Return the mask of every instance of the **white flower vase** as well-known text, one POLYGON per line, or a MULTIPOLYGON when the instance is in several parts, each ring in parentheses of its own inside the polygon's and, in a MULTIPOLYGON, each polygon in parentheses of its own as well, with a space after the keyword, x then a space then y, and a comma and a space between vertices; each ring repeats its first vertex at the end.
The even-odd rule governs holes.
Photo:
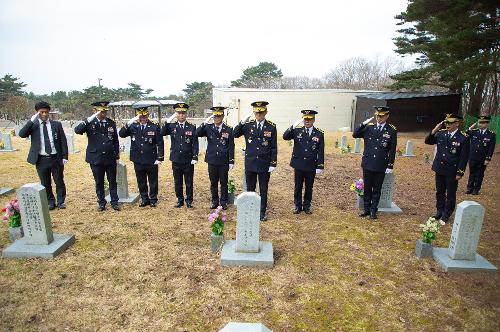
POLYGON ((224 241, 224 236, 223 234, 219 235, 217 235, 213 233, 211 233, 211 249, 212 253, 216 253, 219 249, 224 241))
POLYGON ((421 259, 422 258, 431 257, 433 253, 433 248, 432 244, 426 243, 424 242, 420 239, 418 239, 416 243, 415 253, 417 257, 417 258, 421 259))
POLYGON ((357 200, 356 205, 358 209, 363 210, 364 208, 364 201, 363 196, 357 195, 357 200))

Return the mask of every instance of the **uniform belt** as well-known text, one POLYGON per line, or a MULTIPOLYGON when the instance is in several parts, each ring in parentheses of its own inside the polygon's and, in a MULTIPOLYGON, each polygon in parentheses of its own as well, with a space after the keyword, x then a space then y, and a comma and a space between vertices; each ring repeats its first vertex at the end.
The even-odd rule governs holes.
POLYGON ((44 158, 56 158, 57 156, 57 154, 52 154, 50 155, 39 155, 39 157, 44 158))

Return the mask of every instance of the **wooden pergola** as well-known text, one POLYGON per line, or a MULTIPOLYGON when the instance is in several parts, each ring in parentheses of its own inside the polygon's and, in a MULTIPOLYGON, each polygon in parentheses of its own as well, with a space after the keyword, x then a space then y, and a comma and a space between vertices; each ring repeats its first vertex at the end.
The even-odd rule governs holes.
POLYGON ((108 106, 111 112, 111 118, 116 121, 121 121, 128 120, 135 117, 135 113, 134 106, 139 106, 143 105, 149 107, 150 117, 150 121, 157 121, 160 126, 163 124, 162 120, 165 120, 169 115, 173 113, 172 106, 177 103, 182 102, 177 100, 127 100, 121 101, 111 102, 108 106))

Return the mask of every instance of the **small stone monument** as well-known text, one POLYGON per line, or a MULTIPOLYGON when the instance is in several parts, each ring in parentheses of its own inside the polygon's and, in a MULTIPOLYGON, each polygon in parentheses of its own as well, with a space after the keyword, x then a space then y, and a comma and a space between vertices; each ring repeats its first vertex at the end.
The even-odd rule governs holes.
MULTIPOLYGON (((394 172, 385 174, 383 183, 381 189, 381 194, 378 207, 378 212, 398 214, 403 212, 393 201, 394 183, 394 172)), ((357 204, 359 209, 364 209, 363 197, 357 196, 357 204)))
POLYGON ((128 136, 127 137, 120 141, 120 153, 121 153, 125 154, 130 155, 131 142, 131 138, 132 137, 128 136))
POLYGON ((347 150, 347 137, 346 135, 342 135, 341 139, 340 148, 346 148, 347 150))
POLYGON ((3 250, 3 257, 8 258, 25 258, 32 257, 53 258, 64 251, 76 241, 74 235, 66 234, 54 234, 52 231, 51 218, 49 213, 48 204, 45 187, 37 183, 31 183, 23 186, 19 189, 17 194, 20 205, 20 211, 24 236, 3 250))
POLYGON ((354 145, 352 153, 355 154, 360 154, 361 152, 361 138, 355 138, 354 143, 354 145))
MULTIPOLYGON (((139 198, 139 193, 134 193, 130 194, 128 190, 128 182, 126 165, 122 161, 118 161, 117 164, 116 178, 117 182, 117 191, 119 199, 119 203, 123 203, 134 204, 139 198)), ((112 200, 109 194, 104 198, 109 202, 112 200)))
POLYGON ((242 149, 243 162, 243 166, 242 187, 243 192, 246 192, 247 190, 246 178, 245 161, 245 149, 242 149))
POLYGON ((207 138, 205 137, 200 137, 198 138, 199 146, 199 154, 204 153, 206 152, 207 148, 207 138))
POLYGON ((15 125, 14 128, 14 133, 16 137, 19 137, 19 132, 22 128, 22 126, 20 125, 15 125))
POLYGON ((451 236, 448 248, 433 248, 433 257, 446 272, 467 272, 482 271, 497 272, 497 268, 480 255, 476 253, 485 212, 484 207, 474 201, 462 201, 457 207, 451 236))
POLYGON ((71 134, 66 134, 67 143, 68 149, 68 153, 71 154, 75 154, 81 151, 77 150, 76 151, 75 144, 75 135, 70 133, 71 134))
POLYGON ((270 267, 274 265, 273 251, 272 242, 259 241, 260 229, 260 210, 261 198, 256 192, 244 192, 238 196, 236 202, 237 210, 236 241, 232 240, 225 242, 221 254, 221 266, 247 266, 270 267))
POLYGON ((250 323, 234 322, 230 322, 223 328, 218 331, 221 332, 272 332, 272 330, 271 330, 261 323, 250 323))
POLYGON ((11 193, 15 190, 12 188, 0 187, 0 196, 6 195, 11 193))
POLYGON ((406 144, 405 154, 403 154, 403 157, 415 157, 413 150, 414 146, 414 145, 413 141, 409 140, 408 140, 406 144))
POLYGON ((1 150, 0 148, 0 152, 13 152, 18 150, 12 147, 12 143, 10 134, 8 133, 2 133, 1 136, 1 140, 3 144, 3 148, 1 150))

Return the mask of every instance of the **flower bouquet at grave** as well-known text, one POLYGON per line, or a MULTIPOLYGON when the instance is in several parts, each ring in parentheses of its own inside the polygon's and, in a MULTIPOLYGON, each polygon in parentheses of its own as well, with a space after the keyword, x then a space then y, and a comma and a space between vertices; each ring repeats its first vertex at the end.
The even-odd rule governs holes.
POLYGON ((433 241, 436 240, 436 236, 440 231, 441 225, 442 227, 445 223, 444 222, 431 217, 428 220, 425 224, 419 224, 422 229, 422 241, 425 243, 432 244, 433 241))
POLYGON ((424 156, 424 162, 427 164, 431 163, 430 162, 430 157, 429 153, 425 153, 424 156))
POLYGON ((350 151, 349 147, 340 147, 339 150, 342 154, 345 154, 349 152, 350 151))
POLYGON ((21 219, 19 203, 17 199, 18 198, 13 198, 3 209, 2 207, 2 212, 5 213, 3 217, 3 221, 8 222, 10 228, 20 227, 21 225, 21 219))
POLYGON ((396 152, 398 156, 402 156, 405 152, 405 149, 400 147, 399 146, 396 150, 396 152))
POLYGON ((5 147, 4 143, 1 141, 0 142, 0 149, 4 149, 5 147))
POLYGON ((350 144, 348 144, 347 147, 347 152, 350 153, 352 148, 350 144))
POLYGON ((354 181, 351 185, 350 190, 355 192, 358 196, 363 196, 364 194, 364 186, 363 179, 356 179, 358 180, 354 180, 354 181))
POLYGON ((217 235, 223 235, 224 225, 227 219, 227 217, 226 213, 222 210, 222 206, 218 206, 208 217, 208 221, 212 224, 211 225, 212 234, 217 235))
POLYGON ((337 139, 335 142, 335 148, 339 148, 339 142, 337 139))
POLYGON ((236 190, 236 187, 235 182, 233 178, 230 178, 228 182, 228 193, 230 193, 234 194, 236 190))

